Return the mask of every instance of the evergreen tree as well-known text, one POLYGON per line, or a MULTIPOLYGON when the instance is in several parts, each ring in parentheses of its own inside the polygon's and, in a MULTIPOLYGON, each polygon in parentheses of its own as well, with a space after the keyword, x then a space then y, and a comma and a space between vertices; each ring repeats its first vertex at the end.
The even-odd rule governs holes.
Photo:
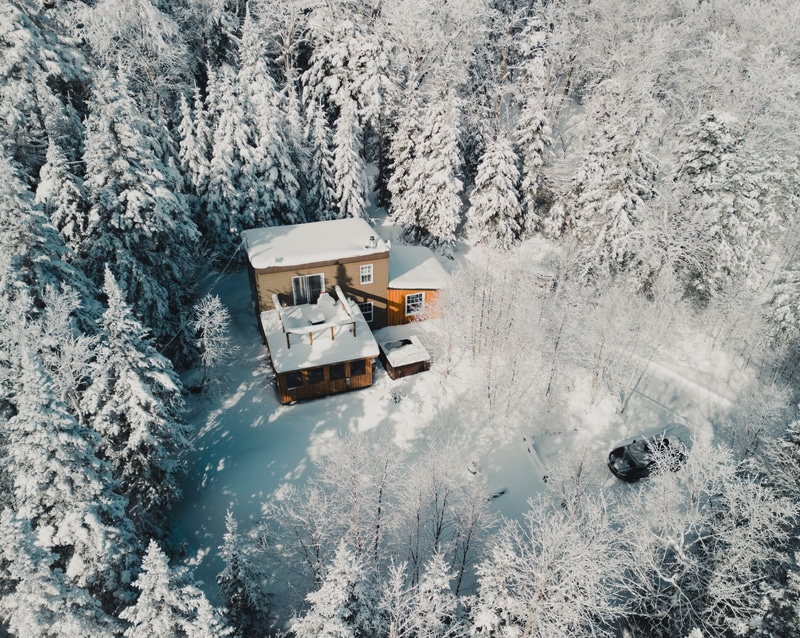
POLYGON ((412 614, 415 635, 419 638, 452 638, 466 635, 466 628, 457 618, 458 601, 451 589, 450 584, 453 577, 448 568, 443 555, 436 552, 427 565, 418 586, 417 601, 412 614))
POLYGON ((238 244, 238 233, 249 225, 243 225, 241 217, 243 208, 251 186, 247 181, 245 170, 251 163, 253 133, 243 108, 242 98, 236 76, 231 68, 223 67, 213 72, 209 71, 208 111, 214 122, 212 154, 210 164, 208 190, 206 197, 206 214, 199 224, 205 240, 216 254, 217 260, 232 255, 238 244))
POLYGON ((92 426, 101 436, 99 454, 109 462, 113 476, 128 502, 127 511, 140 534, 158 537, 164 533, 170 507, 179 496, 180 455, 190 448, 188 427, 181 418, 184 409, 180 383, 169 361, 157 352, 142 325, 133 315, 121 287, 107 269, 104 288, 108 307, 99 321, 101 340, 92 372, 92 382, 86 393, 86 411, 92 426))
POLYGON ((85 309, 80 312, 82 324, 91 323, 92 300, 94 287, 81 272, 66 262, 69 252, 57 231, 46 217, 40 205, 35 203, 34 196, 22 180, 18 166, 7 158, 0 148, 0 248, 8 260, 8 268, 0 270, 0 295, 12 300, 21 294, 23 290, 29 295, 35 307, 40 309, 45 292, 49 288, 58 289, 62 282, 67 282, 80 293, 85 309))
POLYGON ((329 570, 319 590, 308 594, 307 599, 311 606, 307 614, 294 624, 293 631, 297 638, 366 638, 375 634, 378 625, 376 596, 366 569, 361 560, 341 541, 329 570))
POLYGON ((243 635, 254 635, 268 626, 269 616, 269 598, 264 589, 264 574, 253 554, 253 548, 238 530, 238 524, 229 510, 225 518, 226 530, 220 556, 226 566, 217 578, 220 596, 223 602, 229 622, 243 635))
POLYGON ((644 210, 646 203, 656 195, 655 186, 657 171, 655 159, 646 149, 647 135, 646 126, 648 115, 638 103, 627 104, 615 82, 608 81, 598 89, 593 104, 593 113, 587 148, 567 197, 572 199, 566 204, 571 213, 571 223, 584 248, 587 273, 635 271, 643 281, 648 278, 654 266, 646 262, 647 247, 643 245, 641 227, 646 217, 644 210))
POLYGON ((454 243, 457 229, 461 221, 462 200, 460 196, 463 186, 460 176, 461 164, 459 145, 459 114, 457 98, 450 91, 429 101, 421 118, 420 131, 415 139, 416 151, 405 180, 407 189, 400 206, 393 204, 393 221, 403 228, 404 236, 410 240, 434 246, 448 246, 454 243))
POLYGON ((111 638, 121 630, 116 620, 102 611, 97 601, 84 589, 68 582, 58 561, 58 556, 42 546, 28 521, 15 515, 12 511, 5 509, 0 512, 0 601, 0 617, 11 634, 20 638, 111 638))
POLYGON ((197 228, 191 220, 186 200, 174 190, 170 173, 154 151, 158 144, 148 136, 148 126, 124 85, 105 71, 98 75, 92 98, 92 111, 87 121, 86 164, 85 186, 90 199, 89 226, 77 249, 77 262, 99 287, 104 283, 106 264, 111 264, 138 317, 153 328, 156 339, 165 344, 178 334, 184 312, 184 303, 191 292, 194 278, 194 245, 198 237, 197 228))
POLYGON ((67 246, 73 251, 78 248, 82 239, 86 236, 89 222, 81 180, 69 170, 65 154, 56 142, 51 138, 48 145, 46 160, 40 171, 35 201, 43 206, 44 212, 60 233, 67 246))
POLYGON ((106 604, 113 606, 113 593, 123 586, 121 572, 129 568, 130 552, 135 546, 132 529, 125 516, 125 500, 112 491, 114 485, 107 465, 98 461, 95 453, 98 443, 96 435, 80 426, 54 394, 52 385, 32 345, 22 343, 19 361, 19 382, 15 398, 16 414, 0 424, 5 442, 5 469, 10 480, 11 500, 16 514, 29 521, 38 534, 40 545, 56 555, 56 562, 63 571, 68 584, 92 590, 106 604))
POLYGON ((712 111, 704 114, 695 125, 684 133, 682 146, 679 150, 674 178, 681 195, 681 204, 699 224, 702 235, 700 245, 701 253, 695 261, 697 265, 684 272, 689 289, 703 301, 735 284, 744 284, 754 289, 760 279, 759 267, 770 245, 771 233, 777 221, 767 205, 768 196, 764 189, 765 166, 760 157, 748 151, 743 142, 740 125, 730 116, 712 111))
POLYGON ((266 62, 261 53, 261 34, 248 9, 244 20, 241 47, 242 62, 238 80, 242 87, 241 93, 248 106, 247 111, 250 116, 254 147, 249 164, 245 169, 249 195, 245 200, 242 213, 248 227, 299 223, 305 220, 300 208, 299 185, 289 143, 285 133, 285 117, 279 106, 280 95, 268 70, 266 62))
POLYGON ((184 568, 170 568, 168 559, 155 542, 151 540, 142 562, 142 571, 133 585, 141 591, 136 603, 122 612, 120 618, 129 622, 130 626, 123 635, 130 638, 216 638, 232 634, 231 630, 226 627, 221 617, 213 609, 200 589, 194 583, 191 574, 184 568))
POLYGON ((519 171, 516 165, 517 158, 511 143, 506 137, 502 135, 490 143, 480 161, 475 181, 475 186, 470 196, 470 207, 467 212, 467 230, 477 242, 486 242, 508 250, 522 235, 523 211, 518 198, 519 171))
POLYGON ((341 109, 333 137, 334 153, 334 178, 339 218, 356 217, 366 217, 366 197, 367 189, 366 166, 360 152, 360 141, 361 133, 356 106, 353 100, 347 99, 341 109))
POLYGON ((545 162, 552 143, 552 131, 545 105, 545 61, 539 49, 541 45, 541 31, 537 31, 533 34, 535 51, 533 56, 525 66, 524 80, 520 82, 522 97, 522 104, 516 126, 515 142, 521 162, 520 202, 524 211, 524 231, 529 234, 546 230, 554 235, 563 229, 550 229, 537 202, 544 195, 546 188, 544 169, 545 162))
POLYGON ((331 137, 328 123, 322 106, 318 103, 312 103, 309 108, 307 135, 311 148, 307 181, 306 202, 306 211, 309 219, 318 221, 334 219, 337 208, 334 157, 331 147, 331 137))

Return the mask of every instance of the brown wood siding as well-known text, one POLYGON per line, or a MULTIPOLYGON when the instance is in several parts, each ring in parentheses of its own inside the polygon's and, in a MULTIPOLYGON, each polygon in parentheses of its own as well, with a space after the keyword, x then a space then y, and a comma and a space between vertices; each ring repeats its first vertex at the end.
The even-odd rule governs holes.
POLYGON ((330 380, 330 366, 324 366, 320 368, 324 374, 324 382, 309 385, 309 370, 299 371, 303 379, 303 385, 289 389, 287 382, 287 377, 290 372, 276 375, 278 392, 281 404, 286 404, 295 401, 317 398, 352 390, 368 387, 372 385, 373 371, 373 359, 342 362, 346 367, 345 378, 330 380), (365 374, 350 377, 350 365, 358 361, 365 361, 365 374))
POLYGON ((435 290, 388 289, 387 294, 388 305, 387 312, 387 325, 391 326, 409 323, 418 319, 418 315, 405 316, 405 299, 408 294, 425 293, 425 318, 432 318, 430 312, 436 305, 440 291, 435 290))
POLYGON ((305 275, 324 274, 325 288, 335 298, 334 286, 339 285, 345 295, 352 298, 359 303, 372 302, 374 306, 374 318, 371 327, 377 329, 386 325, 386 311, 387 305, 386 292, 388 284, 389 265, 388 254, 359 261, 329 262, 290 268, 278 272, 271 269, 267 271, 254 271, 253 280, 259 312, 273 308, 272 295, 277 294, 281 302, 286 305, 293 305, 292 278, 305 275), (360 280, 360 265, 373 264, 373 283, 361 285, 360 280))

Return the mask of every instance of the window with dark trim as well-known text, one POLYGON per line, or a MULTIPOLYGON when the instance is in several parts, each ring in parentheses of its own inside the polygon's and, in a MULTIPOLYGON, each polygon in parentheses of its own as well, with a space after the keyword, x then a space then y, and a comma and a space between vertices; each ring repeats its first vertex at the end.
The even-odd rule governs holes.
POLYGON ((303 386, 303 379, 302 372, 298 371, 296 372, 290 372, 286 374, 286 382, 287 390, 292 390, 303 386))
POLYGON ((350 362, 350 377, 362 376, 366 374, 366 360, 358 360, 350 362))
POLYGON ((405 315, 408 316, 421 314, 424 310, 425 295, 423 291, 418 293, 411 293, 406 295, 405 300, 405 315))
POLYGON ((366 302, 357 304, 364 318, 367 323, 371 323, 373 321, 374 313, 374 307, 373 302, 366 302))
POLYGON ((319 384, 324 382, 324 368, 313 368, 308 370, 308 381, 309 385, 314 385, 319 384))
POLYGON ((294 305, 316 303, 320 294, 324 289, 324 273, 309 275, 292 277, 292 285, 294 301, 294 305))
POLYGON ((329 377, 331 381, 340 380, 346 378, 346 368, 344 363, 340 364, 334 364, 329 367, 329 377))

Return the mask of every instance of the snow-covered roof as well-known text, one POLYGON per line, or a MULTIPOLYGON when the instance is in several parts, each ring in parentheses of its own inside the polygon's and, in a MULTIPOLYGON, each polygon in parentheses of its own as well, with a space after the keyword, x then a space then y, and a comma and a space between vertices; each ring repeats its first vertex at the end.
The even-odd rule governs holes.
POLYGON ((344 219, 293 225, 259 228, 242 231, 244 245, 251 265, 256 269, 278 268, 298 266, 308 263, 313 263, 379 255, 387 252, 389 247, 366 220, 359 218, 344 219))
POLYGON ((320 316, 320 323, 309 323, 319 311, 315 304, 307 304, 282 308, 283 322, 276 310, 262 312, 260 318, 276 374, 378 356, 379 350, 377 343, 357 304, 349 302, 349 314, 339 306, 335 317, 320 316))
POLYGON ((420 246, 399 246, 392 246, 389 261, 389 278, 388 287, 392 289, 415 290, 432 290, 445 288, 448 284, 449 276, 433 253, 427 248, 420 246))
POLYGON ((415 334, 405 338, 388 340, 381 343, 380 347, 390 365, 395 368, 419 362, 430 361, 430 355, 427 350, 422 344, 415 334))

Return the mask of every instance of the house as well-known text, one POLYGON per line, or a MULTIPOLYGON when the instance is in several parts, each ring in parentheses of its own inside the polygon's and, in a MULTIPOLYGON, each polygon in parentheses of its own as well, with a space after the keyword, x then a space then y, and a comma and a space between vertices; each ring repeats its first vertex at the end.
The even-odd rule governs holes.
POLYGON ((283 403, 366 387, 372 384, 373 363, 380 351, 371 331, 390 325, 399 325, 427 316, 439 291, 447 284, 447 275, 430 250, 420 247, 392 246, 381 239, 365 219, 350 218, 287 226, 251 229, 242 233, 248 260, 248 270, 259 327, 270 354, 280 398, 283 403))

